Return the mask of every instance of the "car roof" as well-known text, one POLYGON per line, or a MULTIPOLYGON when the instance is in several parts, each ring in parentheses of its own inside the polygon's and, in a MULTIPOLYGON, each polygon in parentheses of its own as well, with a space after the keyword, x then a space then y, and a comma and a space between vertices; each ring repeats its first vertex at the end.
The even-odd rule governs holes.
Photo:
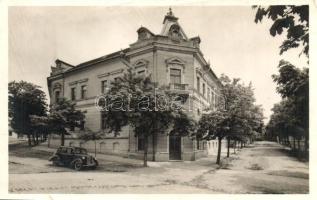
POLYGON ((78 149, 87 150, 85 148, 79 147, 65 146, 61 146, 58 148, 65 148, 78 149))

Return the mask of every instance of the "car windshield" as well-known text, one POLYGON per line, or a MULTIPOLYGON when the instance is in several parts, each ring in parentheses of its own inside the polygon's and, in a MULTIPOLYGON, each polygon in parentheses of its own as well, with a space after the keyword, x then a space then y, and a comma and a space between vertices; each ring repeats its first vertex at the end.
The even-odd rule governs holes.
POLYGON ((75 149, 74 153, 77 154, 87 154, 87 150, 86 149, 76 148, 75 149))
POLYGON ((65 147, 60 147, 59 149, 58 147, 57 153, 66 153, 67 152, 67 148, 65 147))

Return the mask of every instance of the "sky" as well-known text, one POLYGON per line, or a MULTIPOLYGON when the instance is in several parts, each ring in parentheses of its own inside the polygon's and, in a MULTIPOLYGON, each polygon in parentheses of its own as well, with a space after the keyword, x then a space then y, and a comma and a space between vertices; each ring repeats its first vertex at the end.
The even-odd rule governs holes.
MULTIPOLYGON (((141 26, 146 27, 154 33, 159 35, 164 17, 168 10, 169 6, 154 7, 38 7, 9 7, 9 81, 18 80, 24 80, 36 84, 42 87, 48 97, 47 83, 46 79, 50 73, 50 68, 57 58, 74 65, 126 48, 137 40, 137 29, 141 26)), ((223 73, 232 78, 240 78, 246 84, 252 82, 256 99, 256 103, 262 105, 267 122, 274 104, 280 101, 280 96, 275 91, 276 86, 271 77, 272 74, 277 74, 277 67, 280 60, 285 59, 299 67, 307 65, 307 58, 304 56, 298 57, 299 51, 295 49, 287 52, 280 57, 279 48, 286 35, 273 37, 268 33, 272 22, 267 19, 257 25, 254 21, 255 10, 248 6, 208 6, 200 7, 194 6, 188 7, 173 6, 172 9, 175 16, 179 18, 179 22, 188 37, 201 36, 201 49, 206 60, 210 60, 211 67, 218 77, 223 73)))

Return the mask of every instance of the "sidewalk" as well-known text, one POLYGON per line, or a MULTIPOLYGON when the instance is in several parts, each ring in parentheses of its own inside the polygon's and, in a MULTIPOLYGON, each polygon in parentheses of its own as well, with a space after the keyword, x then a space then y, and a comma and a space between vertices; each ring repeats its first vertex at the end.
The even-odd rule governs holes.
MULTIPOLYGON (((193 165, 201 165, 199 164, 204 163, 207 161, 206 165, 211 165, 215 164, 216 160, 216 155, 208 155, 207 157, 203 157, 194 161, 175 161, 157 162, 149 161, 147 162, 149 167, 163 167, 163 166, 167 167, 173 165, 182 165, 186 163, 187 164, 191 163, 193 165)), ((128 158, 117 155, 114 155, 97 153, 96 156, 97 160, 102 161, 110 162, 114 162, 124 164, 128 164, 132 165, 143 166, 143 160, 140 160, 132 158, 128 158)), ((32 147, 33 149, 42 151, 51 152, 52 154, 56 152, 56 148, 48 148, 45 144, 44 146, 43 144, 38 146, 32 147)), ((223 149, 222 154, 222 160, 226 160, 226 153, 223 149)), ((88 152, 89 154, 94 156, 94 152, 88 152)), ((233 153, 232 156, 236 156, 233 153)), ((237 153, 239 152, 238 150, 237 153)))
MULTIPOLYGON (((109 161, 114 162, 126 164, 139 165, 143 165, 143 160, 138 160, 129 158, 125 158, 120 156, 114 155, 105 154, 97 153, 96 156, 97 160, 109 161)), ((47 148, 49 147, 42 145, 37 146, 33 147, 33 149, 42 151, 51 152, 52 154, 56 152, 56 148, 47 148)), ((94 152, 88 152, 89 154, 94 156, 94 152)), ((149 163, 150 165, 150 162, 149 163)))

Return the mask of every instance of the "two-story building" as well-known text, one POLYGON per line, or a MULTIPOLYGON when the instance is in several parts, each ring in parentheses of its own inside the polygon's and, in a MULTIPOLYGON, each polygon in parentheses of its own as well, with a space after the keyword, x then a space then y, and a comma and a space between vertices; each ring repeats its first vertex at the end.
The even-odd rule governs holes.
MULTIPOLYGON (((204 108, 208 106, 215 107, 219 94, 221 85, 209 64, 205 59, 200 49, 201 38, 197 37, 188 38, 178 21, 170 9, 164 18, 161 32, 158 35, 153 33, 145 27, 140 27, 137 31, 138 38, 136 42, 130 44, 128 48, 74 66, 60 60, 56 60, 56 66, 52 68, 51 74, 48 78, 48 85, 51 103, 55 102, 62 96, 75 102, 78 109, 86 111, 85 126, 94 131, 101 131, 105 128, 105 124, 102 112, 95 107, 95 101, 96 97, 105 92, 109 86, 109 82, 114 80, 125 72, 127 68, 133 68, 139 74, 151 74, 153 81, 163 85, 169 85, 169 89, 178 92, 189 95, 184 105, 188 106, 190 116, 198 120, 204 108)), ((159 134, 156 139, 155 156, 157 161, 178 160, 193 160, 206 154, 214 152, 217 146, 217 141, 206 142, 193 140, 188 137, 169 136, 168 134, 159 134)), ((98 140, 98 151, 101 153, 109 153, 129 156, 130 157, 142 158, 144 147, 144 139, 135 137, 133 132, 129 126, 123 128, 119 136, 108 134, 102 140, 98 140)), ((88 149, 94 146, 75 139, 66 140, 66 145, 84 146, 88 149)), ((151 159, 153 150, 152 143, 149 141, 149 159, 151 159)))

